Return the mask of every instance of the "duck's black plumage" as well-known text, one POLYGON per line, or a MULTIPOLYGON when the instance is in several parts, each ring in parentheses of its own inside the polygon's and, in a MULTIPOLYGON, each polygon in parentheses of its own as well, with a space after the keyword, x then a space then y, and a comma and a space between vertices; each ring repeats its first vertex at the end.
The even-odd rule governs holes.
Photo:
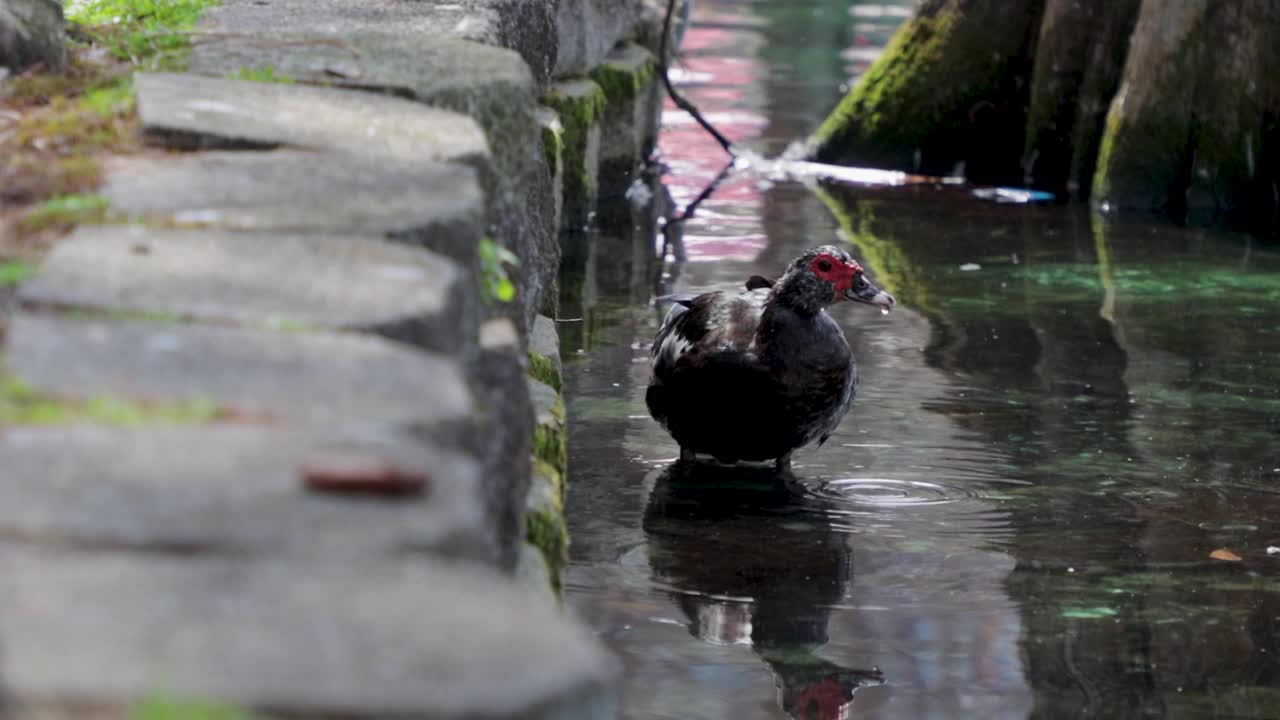
POLYGON ((864 280, 861 268, 842 249, 824 245, 800 256, 776 283, 753 275, 742 292, 712 292, 674 303, 658 332, 653 347, 652 375, 645 399, 652 416, 667 429, 681 446, 683 458, 705 453, 723 462, 775 460, 784 467, 794 449, 815 441, 824 442, 850 408, 856 389, 856 365, 841 328, 822 308, 840 299, 853 299, 889 307, 894 299, 864 280))

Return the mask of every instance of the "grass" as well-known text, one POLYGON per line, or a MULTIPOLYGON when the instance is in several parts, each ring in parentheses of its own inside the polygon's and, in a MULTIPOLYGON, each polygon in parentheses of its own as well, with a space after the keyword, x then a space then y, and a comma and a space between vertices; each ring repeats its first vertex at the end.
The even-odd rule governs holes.
POLYGON ((295 83, 296 79, 288 74, 280 72, 273 66, 267 66, 254 68, 242 67, 228 74, 229 79, 246 81, 289 84, 295 83))
POLYGON ((106 155, 139 152, 142 144, 131 77, 136 70, 181 68, 190 46, 190 32, 202 12, 218 0, 93 0, 66 8, 69 64, 56 72, 37 67, 9 79, 0 87, 0 216, 10 220, 12 233, 0 226, 0 256, 10 257, 27 254, 77 222, 93 216, 80 213, 86 208, 95 212, 102 208, 77 204, 73 198, 88 196, 102 183, 102 160, 106 155))
POLYGON ((154 696, 143 700, 132 707, 128 715, 128 720, 255 720, 255 716, 248 712, 229 705, 203 701, 180 700, 162 696, 154 696))
POLYGON ((30 209, 18 220, 19 232, 36 233, 48 230, 66 231, 82 222, 100 220, 104 218, 108 204, 106 198, 91 194, 56 195, 30 209))
POLYGON ((141 402, 108 396, 97 396, 84 400, 65 399, 37 391, 15 376, 0 372, 0 425, 58 425, 85 422, 121 427, 131 427, 149 424, 197 424, 210 422, 219 418, 223 413, 217 404, 207 399, 167 402, 141 402))

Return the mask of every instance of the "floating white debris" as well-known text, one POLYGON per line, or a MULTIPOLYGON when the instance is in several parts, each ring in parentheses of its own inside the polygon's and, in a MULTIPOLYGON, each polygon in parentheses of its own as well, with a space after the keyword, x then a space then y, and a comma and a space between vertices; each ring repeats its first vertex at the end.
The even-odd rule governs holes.
POLYGON ((1273 555, 1280 554, 1280 547, 1274 546, 1268 546, 1266 549, 1266 553, 1269 555, 1273 555))
POLYGON ((959 266, 959 270, 966 272, 971 272, 981 270, 981 265, 977 263, 964 263, 959 266))

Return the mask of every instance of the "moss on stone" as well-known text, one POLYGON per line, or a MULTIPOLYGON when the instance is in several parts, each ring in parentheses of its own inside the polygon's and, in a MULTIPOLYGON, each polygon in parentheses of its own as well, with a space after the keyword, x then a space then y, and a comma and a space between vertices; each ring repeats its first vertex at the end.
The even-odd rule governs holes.
MULTIPOLYGON (((548 463, 559 471, 567 467, 567 451, 566 436, 563 415, 554 422, 548 423, 540 423, 534 428, 533 439, 533 452, 535 457, 548 463)), ((563 402, 557 401, 562 413, 563 411, 563 402)))
POLYGON ((32 234, 49 230, 67 230, 76 225, 84 222, 99 221, 105 218, 108 205, 107 198, 94 194, 75 194, 53 197, 35 206, 22 215, 17 222, 19 233, 32 234))
POLYGON ((291 84, 298 82, 295 77, 279 71, 272 65, 257 67, 241 67, 227 74, 228 79, 256 82, 291 84))
POLYGON ((562 380, 554 360, 531 350, 528 353, 528 374, 535 379, 551 387, 557 392, 562 392, 562 380))
POLYGON ((590 131, 603 115, 607 102, 604 91, 596 83, 583 79, 560 84, 552 88, 545 98, 545 102, 558 113, 563 130, 561 159, 563 163, 565 196, 571 198, 589 198, 595 194, 595 179, 587 163, 587 157, 590 131))
POLYGON ((635 100, 653 79, 656 66, 653 57, 646 54, 646 59, 637 65, 608 60, 590 72, 590 77, 602 90, 609 105, 630 103, 635 100))
POLYGON ((544 479, 550 486, 556 501, 556 508, 562 511, 566 491, 564 475, 551 464, 540 458, 535 457, 532 461, 532 477, 544 479))
POLYGON ((255 715, 231 705, 212 702, 173 698, 161 695, 153 695, 130 707, 127 716, 128 720, 255 720, 255 715))
POLYGON ((550 177, 554 178, 560 167, 564 150, 563 139, 563 126, 557 118, 542 124, 541 129, 544 151, 550 177))
POLYGON ((220 414, 220 407, 211 400, 199 399, 185 401, 144 403, 105 395, 100 395, 84 400, 62 398, 35 390, 20 379, 8 373, 0 373, 0 425, 57 425, 86 422, 129 427, 155 423, 162 424, 192 424, 212 421, 220 414))
POLYGON ((553 589, 558 595, 561 591, 563 572, 568 560, 569 537, 566 523, 561 513, 553 508, 528 510, 525 514, 526 540, 541 552, 547 564, 550 573, 553 589))

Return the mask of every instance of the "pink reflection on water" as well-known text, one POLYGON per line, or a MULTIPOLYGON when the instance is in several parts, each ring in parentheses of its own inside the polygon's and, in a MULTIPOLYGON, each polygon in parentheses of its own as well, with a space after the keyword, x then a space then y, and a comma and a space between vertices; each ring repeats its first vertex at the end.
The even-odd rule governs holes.
MULTIPOLYGON (((702 11, 695 5, 693 23, 685 33, 680 60, 670 76, 677 87, 731 142, 749 146, 767 128, 768 120, 758 111, 762 104, 753 99, 761 94, 754 88, 766 69, 752 57, 723 57, 723 50, 754 42, 754 27, 760 23, 748 14, 702 11)), ((768 245, 760 219, 762 199, 756 178, 741 174, 728 178, 702 206, 686 227, 685 244, 690 261, 752 260, 768 245)), ((713 138, 668 98, 665 102, 659 149, 670 170, 665 182, 678 206, 689 203, 717 176, 729 158, 713 138)))

